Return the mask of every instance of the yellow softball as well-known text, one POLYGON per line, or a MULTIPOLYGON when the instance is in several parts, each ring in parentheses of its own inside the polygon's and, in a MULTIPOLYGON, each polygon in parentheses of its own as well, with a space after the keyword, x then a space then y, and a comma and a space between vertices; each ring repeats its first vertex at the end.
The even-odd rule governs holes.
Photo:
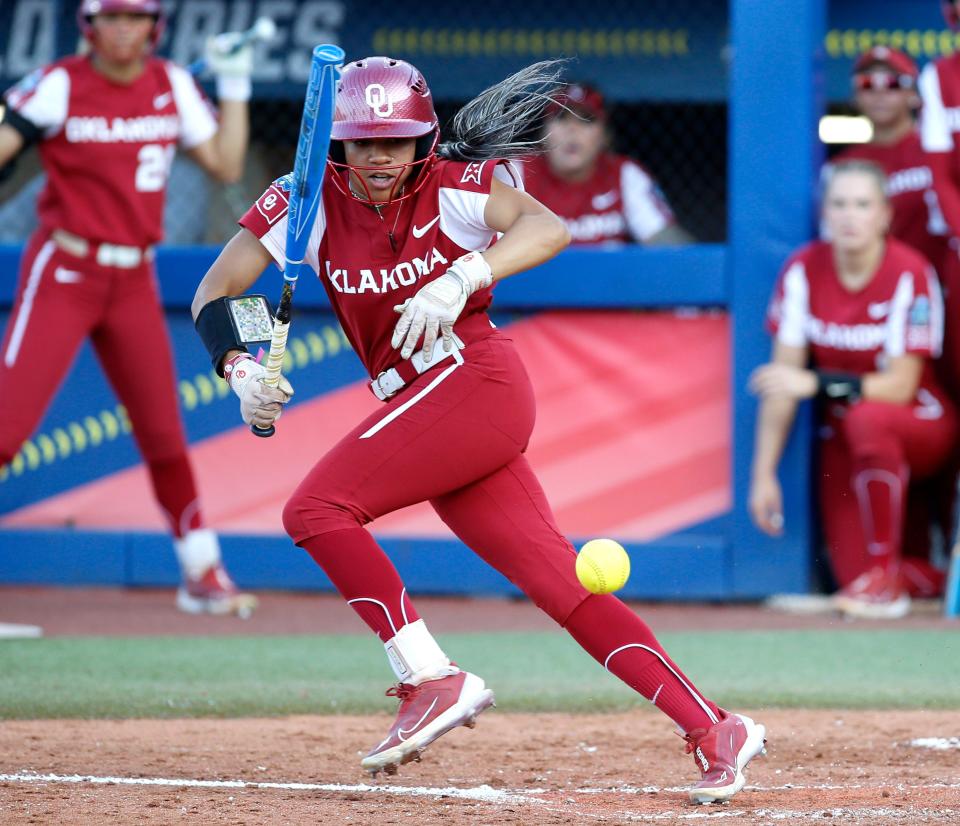
POLYGON ((589 591, 595 594, 605 594, 614 592, 622 588, 627 582, 630 572, 630 559, 624 548, 617 542, 611 539, 602 538, 591 540, 584 544, 576 558, 576 574, 582 585, 589 591))

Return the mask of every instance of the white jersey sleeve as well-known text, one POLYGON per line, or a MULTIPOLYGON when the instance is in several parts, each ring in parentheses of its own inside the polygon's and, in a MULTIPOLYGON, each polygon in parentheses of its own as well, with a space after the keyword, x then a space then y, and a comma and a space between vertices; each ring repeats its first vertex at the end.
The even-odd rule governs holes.
POLYGON ((929 62, 920 74, 919 90, 923 103, 920 114, 922 147, 927 152, 949 152, 953 150, 954 143, 941 91, 939 75, 935 63, 929 62))
MULTIPOLYGON (((282 270, 285 262, 285 251, 288 221, 289 195, 292 189, 292 174, 288 174, 274 181, 240 220, 239 224, 254 234, 273 258, 278 267, 282 270)), ((326 223, 323 201, 321 200, 306 248, 303 262, 319 275, 319 247, 325 231, 326 223)))
MULTIPOLYGON (((441 231, 461 248, 468 250, 483 250, 488 247, 497 233, 485 223, 484 213, 490 193, 465 190, 454 187, 439 187, 439 210, 441 231)), ((508 162, 494 166, 492 176, 506 185, 523 191, 522 177, 515 164, 508 162)))
POLYGON ((166 67, 180 119, 181 133, 180 145, 185 149, 191 149, 204 143, 215 135, 218 129, 218 123, 212 106, 199 89, 193 77, 183 67, 168 61, 166 67))
POLYGON ((782 278, 780 295, 776 297, 771 315, 777 323, 777 340, 786 345, 796 347, 804 347, 808 343, 807 334, 807 323, 810 315, 809 302, 809 287, 805 267, 800 261, 793 263, 784 274, 782 278))
POLYGON ((637 164, 627 160, 621 168, 620 182, 624 216, 631 235, 635 240, 644 242, 670 225, 674 222, 673 214, 652 177, 637 164))
POLYGON ((6 101, 17 113, 35 126, 48 138, 56 134, 62 129, 67 117, 70 88, 70 80, 68 72, 63 67, 57 67, 50 70, 40 69, 26 76, 8 91, 5 96, 6 101))
MULTIPOLYGON (((282 218, 275 222, 259 240, 272 256, 280 269, 284 269, 285 259, 285 251, 288 221, 288 214, 285 213, 282 218)), ((321 203, 308 241, 303 263, 311 268, 316 274, 320 276, 319 255, 319 247, 325 231, 326 222, 324 209, 321 203)))

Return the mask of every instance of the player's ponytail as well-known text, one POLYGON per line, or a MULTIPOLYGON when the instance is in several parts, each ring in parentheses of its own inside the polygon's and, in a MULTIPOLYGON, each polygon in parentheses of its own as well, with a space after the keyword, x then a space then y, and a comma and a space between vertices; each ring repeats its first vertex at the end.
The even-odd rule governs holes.
POLYGON ((480 161, 498 158, 517 158, 543 152, 543 139, 537 132, 546 106, 565 84, 560 78, 565 60, 548 60, 532 64, 484 91, 464 106, 454 117, 450 129, 450 139, 438 145, 437 153, 440 157, 457 161, 480 161))

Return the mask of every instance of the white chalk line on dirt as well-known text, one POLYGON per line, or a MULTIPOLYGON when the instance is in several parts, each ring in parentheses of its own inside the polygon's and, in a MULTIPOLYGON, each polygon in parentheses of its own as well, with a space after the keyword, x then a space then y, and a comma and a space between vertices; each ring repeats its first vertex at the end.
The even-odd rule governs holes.
MULTIPOLYGON (((789 820, 808 820, 821 822, 825 819, 836 820, 854 819, 860 822, 876 823, 878 818, 914 824, 918 817, 937 818, 933 822, 953 823, 960 810, 948 809, 902 809, 887 807, 832 807, 807 810, 770 809, 764 808, 685 813, 676 811, 651 814, 642 814, 619 811, 616 816, 622 821, 645 822, 716 820, 727 818, 744 818, 754 821, 761 819, 770 821, 789 820)), ((596 819, 609 820, 609 815, 598 815, 596 819)))
MULTIPOLYGON (((860 783, 838 784, 786 784, 770 786, 748 784, 744 787, 744 791, 774 792, 779 791, 826 791, 893 788, 899 790, 954 789, 960 789, 960 782, 948 783, 936 781, 934 782, 917 784, 897 783, 878 783, 868 784, 860 783)), ((616 793, 637 795, 646 794, 687 792, 690 786, 665 787, 649 786, 642 787, 624 786, 611 786, 609 787, 586 787, 564 790, 553 790, 542 788, 523 789, 522 794, 542 794, 559 793, 593 795, 616 793)))
MULTIPOLYGON (((685 793, 689 787, 638 787, 622 786, 606 788, 550 789, 543 788, 498 790, 486 785, 469 788, 451 787, 396 786, 385 785, 190 779, 186 778, 158 778, 45 774, 30 772, 0 774, 0 782, 145 786, 190 788, 307 791, 342 793, 386 794, 401 797, 447 797, 496 804, 557 805, 557 798, 572 795, 643 795, 659 793, 685 793)), ((780 791, 824 791, 891 788, 900 790, 953 789, 960 788, 960 783, 935 782, 926 784, 787 784, 775 786, 747 785, 743 791, 775 792, 780 791)), ((690 820, 739 816, 745 813, 729 810, 703 812, 646 814, 621 812, 623 816, 631 819, 656 821, 672 818, 690 820)), ((879 816, 886 808, 868 809, 842 809, 845 815, 854 812, 879 816)), ((782 815, 783 810, 771 810, 763 815, 776 819, 782 815)), ((823 811, 841 812, 840 809, 819 809, 809 816, 821 817, 823 811)), ((807 816, 801 813, 789 816, 807 816)), ((567 802, 575 802, 571 797, 567 802)))
POLYGON ((541 800, 519 793, 498 790, 486 785, 470 788, 446 787, 375 786, 367 784, 330 784, 291 782, 259 782, 235 780, 208 780, 164 778, 112 777, 107 776, 19 773, 15 774, 0 774, 0 782, 150 786, 226 789, 258 789, 389 794, 399 796, 422 797, 451 797, 491 803, 522 803, 539 804, 541 800))
POLYGON ((938 750, 951 750, 956 749, 960 750, 960 737, 954 737, 944 738, 933 737, 929 738, 917 738, 910 741, 910 745, 914 747, 938 750))

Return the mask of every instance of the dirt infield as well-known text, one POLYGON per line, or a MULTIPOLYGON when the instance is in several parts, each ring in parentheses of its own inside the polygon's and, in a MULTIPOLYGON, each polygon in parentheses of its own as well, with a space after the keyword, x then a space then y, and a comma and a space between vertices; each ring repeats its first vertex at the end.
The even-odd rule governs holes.
MULTIPOLYGON (((683 788, 696 777, 696 768, 666 719, 645 706, 631 713, 590 715, 485 713, 475 731, 456 730, 428 750, 422 763, 404 767, 398 776, 372 785, 359 766, 359 756, 382 737, 390 722, 387 700, 382 714, 363 717, 337 716, 226 720, 47 720, 0 722, 0 823, 163 823, 488 824, 695 823, 718 820, 725 824, 857 823, 866 826, 960 822, 960 742, 942 741, 943 750, 912 745, 917 738, 956 738, 960 733, 960 715, 955 711, 755 711, 754 716, 769 727, 769 754, 750 765, 747 789, 725 806, 689 806, 683 788)), ((0 621, 44 626, 44 635, 247 634, 356 633, 364 627, 336 596, 265 594, 253 619, 187 617, 174 611, 172 592, 0 587, 0 621)), ((751 606, 637 605, 637 609, 656 630, 863 627, 831 617, 788 617, 751 606)), ((418 607, 438 632, 549 629, 554 624, 524 601, 419 599, 418 607)), ((892 628, 952 628, 928 607, 892 628)))
POLYGON ((359 754, 379 739, 389 723, 387 715, 365 717, 301 717, 278 719, 145 721, 16 721, 0 725, 0 751, 5 779, 0 780, 0 823, 243 823, 474 824, 683 823, 717 819, 726 824, 854 823, 876 825, 960 822, 960 774, 957 750, 916 749, 909 741, 958 728, 955 712, 766 712, 755 715, 769 726, 769 754, 750 765, 748 788, 725 806, 695 807, 687 803, 682 787, 696 775, 693 763, 663 718, 646 709, 627 714, 577 716, 554 714, 525 715, 488 712, 474 731, 457 730, 427 750, 422 763, 404 767, 396 778, 371 786, 359 767, 359 754))

